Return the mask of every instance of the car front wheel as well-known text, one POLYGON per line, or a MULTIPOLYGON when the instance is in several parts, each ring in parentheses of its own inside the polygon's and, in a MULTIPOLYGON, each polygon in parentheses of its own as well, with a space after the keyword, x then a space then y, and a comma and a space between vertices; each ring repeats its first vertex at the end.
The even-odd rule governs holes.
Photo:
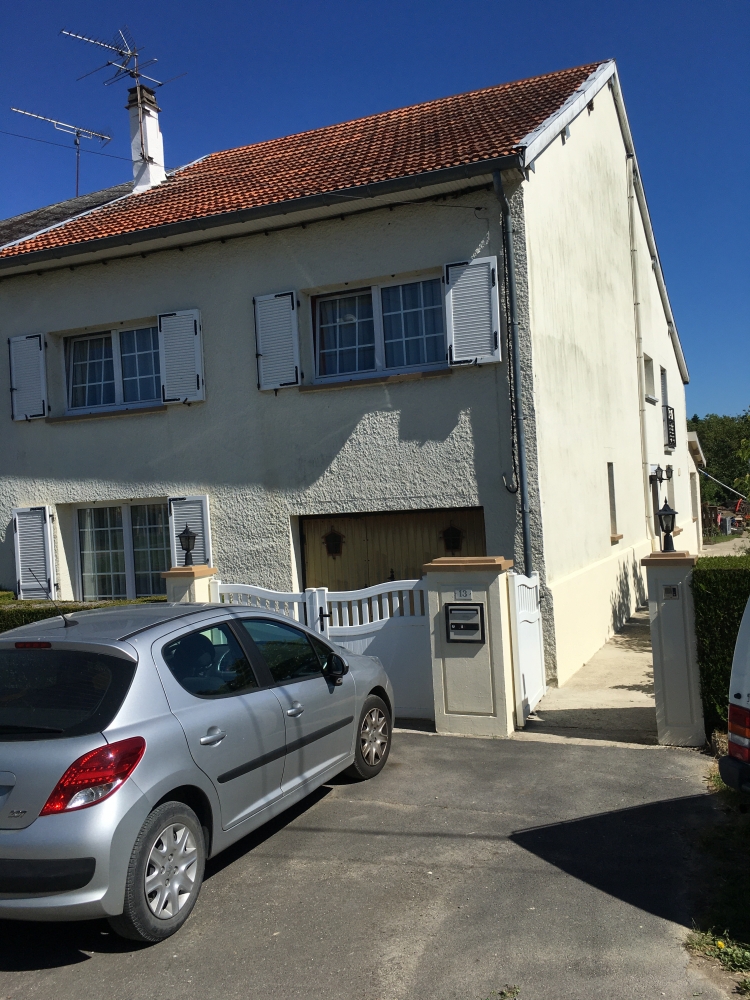
POLYGON ((378 774, 384 766, 390 752, 392 726, 390 712, 385 702, 375 695, 370 695, 365 701, 361 712, 356 736, 355 759, 348 772, 352 776, 361 780, 366 780, 378 774))
POLYGON ((147 818, 136 840, 128 866, 123 914, 109 919, 110 926, 121 936, 133 940, 152 943, 163 940, 175 933, 187 920, 197 899, 203 879, 206 856, 204 834, 198 818, 190 808, 180 802, 167 802, 156 808, 147 818))

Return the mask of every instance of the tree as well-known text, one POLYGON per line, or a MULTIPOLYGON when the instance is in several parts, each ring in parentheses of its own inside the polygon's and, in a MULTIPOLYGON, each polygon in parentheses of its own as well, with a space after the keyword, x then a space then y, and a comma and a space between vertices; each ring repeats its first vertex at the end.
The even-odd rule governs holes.
MULTIPOLYGON (((702 418, 695 415, 688 422, 688 430, 696 431, 706 458, 706 472, 747 496, 750 483, 750 409, 737 416, 709 414, 702 418)), ((733 504, 739 497, 703 476, 701 484, 702 499, 712 504, 722 505, 733 504)))

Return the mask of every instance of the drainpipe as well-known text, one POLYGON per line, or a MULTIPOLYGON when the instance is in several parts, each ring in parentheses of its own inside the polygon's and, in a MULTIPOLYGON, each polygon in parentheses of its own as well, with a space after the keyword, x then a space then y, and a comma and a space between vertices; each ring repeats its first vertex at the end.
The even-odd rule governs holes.
POLYGON ((525 430, 522 396, 517 299, 515 275, 512 220, 510 207, 504 191, 501 172, 497 169, 493 174, 493 183, 496 196, 500 203, 503 223, 503 241, 507 269, 509 322, 512 351, 514 402, 516 414, 516 422, 523 544, 524 554, 524 573, 529 578, 533 571, 526 453, 525 430))
POLYGON ((635 160, 631 154, 627 158, 628 184, 628 209, 632 287, 636 344, 639 403, 640 437, 645 513, 649 537, 652 551, 658 550, 651 493, 650 486, 650 467, 648 459, 647 428, 645 405, 645 365, 643 351, 636 237, 635 198, 635 160))

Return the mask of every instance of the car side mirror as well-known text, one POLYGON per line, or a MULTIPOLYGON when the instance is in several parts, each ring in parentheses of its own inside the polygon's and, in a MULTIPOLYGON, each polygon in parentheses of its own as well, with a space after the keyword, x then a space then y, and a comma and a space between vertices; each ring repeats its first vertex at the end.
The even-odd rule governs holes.
POLYGON ((334 653, 330 653, 326 658, 324 672, 327 677, 333 680, 335 685, 342 685, 343 676, 349 671, 349 665, 338 655, 334 653))

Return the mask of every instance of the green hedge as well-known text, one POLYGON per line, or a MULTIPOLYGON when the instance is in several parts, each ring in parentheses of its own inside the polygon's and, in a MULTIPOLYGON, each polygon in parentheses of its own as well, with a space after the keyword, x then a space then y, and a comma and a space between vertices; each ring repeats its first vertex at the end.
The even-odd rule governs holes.
POLYGON ((693 573, 692 586, 694 601, 697 650, 705 724, 708 736, 717 728, 726 732, 730 677, 734 649, 742 617, 750 595, 750 556, 719 556, 699 558, 693 573))
MULTIPOLYGON (((39 604, 13 600, 0 602, 0 632, 49 618, 59 616, 59 611, 50 603, 39 604)), ((153 603, 158 602, 160 598, 143 598, 133 601, 104 602, 92 603, 82 603, 63 602, 58 605, 66 614, 94 608, 137 603, 153 603)))

